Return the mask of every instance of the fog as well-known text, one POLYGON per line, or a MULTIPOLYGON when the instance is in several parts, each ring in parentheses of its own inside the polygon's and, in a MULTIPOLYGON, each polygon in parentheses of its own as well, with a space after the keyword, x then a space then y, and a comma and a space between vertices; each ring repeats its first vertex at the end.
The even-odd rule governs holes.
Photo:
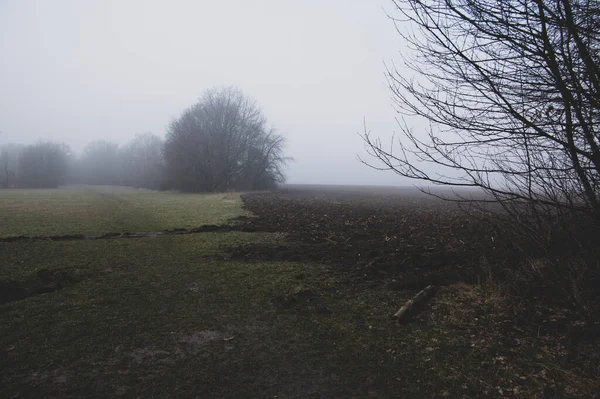
POLYGON ((234 1, 64 1, 3 0, 0 4, 0 144, 11 142, 28 143, 50 139, 66 143, 79 152, 89 140, 101 139, 123 144, 139 133, 148 132, 163 136, 168 123, 211 87, 236 86, 258 102, 269 122, 287 138, 287 154, 295 159, 286 172, 289 183, 354 184, 405 184, 409 182, 393 174, 374 171, 359 163, 356 155, 365 153, 360 136, 364 119, 372 132, 388 137, 397 128, 384 73, 384 63, 393 60, 401 49, 400 39, 386 13, 393 11, 391 2, 334 0, 283 1, 279 0, 234 1))

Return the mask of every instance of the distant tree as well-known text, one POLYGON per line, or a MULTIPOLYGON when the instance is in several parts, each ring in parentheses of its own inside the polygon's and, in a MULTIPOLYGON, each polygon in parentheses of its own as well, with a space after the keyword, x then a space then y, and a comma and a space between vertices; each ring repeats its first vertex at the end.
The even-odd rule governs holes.
POLYGON ((17 178, 18 166, 19 159, 23 146, 15 144, 7 144, 0 147, 0 187, 9 188, 18 186, 17 178))
POLYGON ((256 104, 239 90, 232 87, 218 90, 208 90, 198 102, 183 112, 181 116, 172 122, 169 128, 165 145, 165 176, 169 185, 173 188, 188 191, 224 191, 230 189, 261 189, 273 187, 284 180, 282 169, 288 160, 283 154, 284 138, 272 129, 267 128, 267 121, 256 104))
POLYGON ((163 179, 163 170, 164 166, 163 157, 163 140, 159 137, 151 133, 139 134, 127 145, 121 149, 124 170, 123 183, 132 186, 153 189, 160 189, 163 179))
POLYGON ((123 163, 118 144, 100 140, 91 142, 84 148, 82 155, 77 163, 76 180, 81 183, 96 185, 119 185, 123 183, 123 179, 122 175, 123 169, 123 163))
POLYGON ((25 146, 20 155, 18 162, 18 185, 21 187, 34 188, 55 188, 65 183, 68 171, 70 149, 67 145, 48 142, 44 142, 33 145, 25 146))

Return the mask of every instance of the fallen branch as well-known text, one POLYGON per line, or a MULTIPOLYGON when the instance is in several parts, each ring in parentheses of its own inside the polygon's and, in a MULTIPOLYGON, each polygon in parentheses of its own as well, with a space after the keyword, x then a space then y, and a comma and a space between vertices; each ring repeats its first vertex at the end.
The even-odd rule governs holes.
POLYGON ((434 285, 429 285, 421 291, 414 297, 406 302, 392 317, 397 320, 401 320, 402 319, 413 312, 417 306, 423 304, 431 295, 434 291, 434 285))

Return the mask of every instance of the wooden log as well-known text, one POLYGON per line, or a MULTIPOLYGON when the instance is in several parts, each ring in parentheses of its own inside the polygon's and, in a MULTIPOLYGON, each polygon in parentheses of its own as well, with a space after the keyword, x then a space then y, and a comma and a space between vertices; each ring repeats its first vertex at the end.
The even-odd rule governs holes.
POLYGON ((425 302, 433 293, 435 288, 433 285, 429 285, 421 291, 414 297, 406 302, 392 317, 397 320, 401 320, 414 311, 417 307, 425 302))

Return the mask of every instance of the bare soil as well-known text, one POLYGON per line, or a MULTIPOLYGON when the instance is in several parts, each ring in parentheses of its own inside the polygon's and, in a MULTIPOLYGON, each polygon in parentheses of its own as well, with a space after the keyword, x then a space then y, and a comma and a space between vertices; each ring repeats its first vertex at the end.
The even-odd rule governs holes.
POLYGON ((516 262, 523 255, 482 215, 467 215, 455 205, 423 195, 383 194, 377 190, 371 193, 362 191, 302 190, 296 189, 276 193, 248 194, 243 197, 246 208, 257 217, 244 219, 246 228, 259 231, 277 231, 287 235, 285 244, 277 247, 267 246, 249 246, 236 249, 231 256, 235 259, 254 260, 280 260, 314 262, 324 262, 337 266, 340 271, 351 272, 356 281, 395 280, 399 288, 416 288, 430 284, 445 285, 461 281, 473 282, 482 274, 482 265, 516 262))

